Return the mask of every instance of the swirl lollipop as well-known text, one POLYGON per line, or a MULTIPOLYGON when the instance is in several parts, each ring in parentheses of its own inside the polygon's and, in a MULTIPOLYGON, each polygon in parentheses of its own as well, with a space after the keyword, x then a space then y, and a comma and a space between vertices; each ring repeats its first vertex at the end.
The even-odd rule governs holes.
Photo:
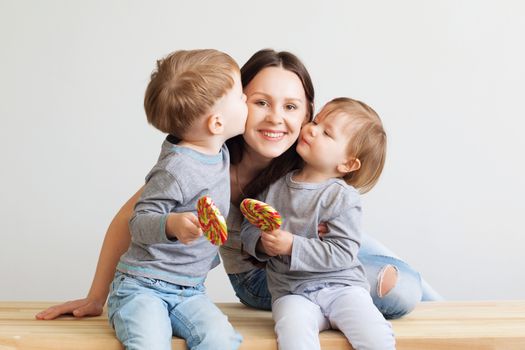
POLYGON ((215 245, 222 245, 227 239, 227 228, 225 219, 220 213, 219 209, 215 205, 211 198, 203 195, 197 202, 197 208, 198 220, 205 236, 209 241, 215 245))
POLYGON ((276 210, 268 204, 254 199, 247 198, 243 200, 240 206, 240 210, 249 222, 263 231, 271 231, 277 229, 281 226, 282 222, 281 216, 277 210, 276 210))

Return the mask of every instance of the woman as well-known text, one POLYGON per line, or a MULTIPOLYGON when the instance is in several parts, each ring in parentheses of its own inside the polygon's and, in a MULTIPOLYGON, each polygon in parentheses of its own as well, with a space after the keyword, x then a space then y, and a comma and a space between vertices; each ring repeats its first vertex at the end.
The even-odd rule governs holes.
MULTIPOLYGON (((221 256, 232 285, 240 301, 249 306, 269 310, 271 306, 264 267, 258 265, 242 251, 239 234, 241 216, 238 205, 244 197, 254 197, 277 179, 300 165, 301 159, 294 150, 301 126, 313 117, 314 89, 309 74, 300 60, 291 53, 262 50, 253 55, 241 69, 243 88, 247 96, 248 116, 244 135, 232 139, 227 142, 231 155, 230 181, 231 185, 231 206, 227 221, 229 233, 229 238, 225 246, 221 247, 221 256)), ((359 257, 365 267, 371 287, 371 293, 375 304, 386 318, 397 318, 411 311, 422 298, 422 284, 419 274, 402 261, 396 258, 376 241, 368 237, 364 237, 359 257)), ((62 314, 72 313, 76 317, 101 315, 119 258, 126 250, 130 242, 128 224, 133 208, 141 193, 142 188, 124 204, 111 223, 106 234, 92 284, 87 297, 50 307, 36 315, 37 319, 53 319, 62 314)), ((320 224, 320 234, 327 229, 320 224)))

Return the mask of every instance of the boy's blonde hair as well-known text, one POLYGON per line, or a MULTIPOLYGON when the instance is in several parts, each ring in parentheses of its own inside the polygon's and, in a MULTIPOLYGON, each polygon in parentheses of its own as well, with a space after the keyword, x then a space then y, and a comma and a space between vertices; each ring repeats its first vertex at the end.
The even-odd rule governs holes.
POLYGON ((361 166, 358 170, 351 172, 343 177, 346 182, 356 188, 362 193, 365 193, 372 189, 377 182, 382 172, 384 166, 386 155, 387 137, 380 118, 374 110, 363 102, 349 98, 336 98, 326 104, 323 109, 326 116, 333 113, 343 113, 349 116, 349 122, 354 127, 345 129, 351 131, 350 139, 348 145, 348 154, 360 160, 361 166))
POLYGON ((157 61, 157 68, 151 75, 151 79, 147 87, 144 100, 144 106, 148 122, 161 131, 175 136, 181 140, 185 133, 195 120, 207 113, 212 107, 234 84, 232 74, 240 72, 237 64, 228 54, 212 49, 182 51, 174 51, 166 57, 157 61))

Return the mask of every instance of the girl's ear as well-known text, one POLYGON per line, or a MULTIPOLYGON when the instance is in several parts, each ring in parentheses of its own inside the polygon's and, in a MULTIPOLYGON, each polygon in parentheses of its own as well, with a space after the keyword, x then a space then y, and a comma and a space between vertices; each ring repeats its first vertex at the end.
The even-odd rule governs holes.
POLYGON ((337 166, 337 170, 341 173, 346 174, 359 170, 361 166, 361 162, 358 158, 354 158, 344 163, 342 163, 337 166))
POLYGON ((208 117, 207 122, 208 131, 212 134, 215 135, 219 135, 223 133, 224 131, 224 121, 221 115, 219 114, 213 114, 208 117))

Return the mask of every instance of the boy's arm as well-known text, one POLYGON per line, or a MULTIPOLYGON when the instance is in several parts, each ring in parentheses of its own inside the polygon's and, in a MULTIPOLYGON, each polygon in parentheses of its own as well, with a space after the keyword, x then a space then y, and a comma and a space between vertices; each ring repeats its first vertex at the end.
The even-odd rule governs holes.
POLYGON ((293 236, 293 240, 290 271, 326 272, 345 269, 354 266, 357 256, 361 239, 361 207, 358 199, 352 198, 343 200, 337 211, 339 214, 327 222, 329 232, 324 235, 322 240, 317 238, 308 238, 296 235, 293 236))
POLYGON ((171 211, 183 201, 183 196, 179 184, 173 175, 162 169, 158 169, 151 172, 149 176, 142 195, 135 207, 134 213, 129 223, 131 234, 133 241, 142 244, 168 243, 179 238, 182 243, 187 243, 192 240, 198 238, 202 233, 196 216, 192 213, 171 213, 171 211))

